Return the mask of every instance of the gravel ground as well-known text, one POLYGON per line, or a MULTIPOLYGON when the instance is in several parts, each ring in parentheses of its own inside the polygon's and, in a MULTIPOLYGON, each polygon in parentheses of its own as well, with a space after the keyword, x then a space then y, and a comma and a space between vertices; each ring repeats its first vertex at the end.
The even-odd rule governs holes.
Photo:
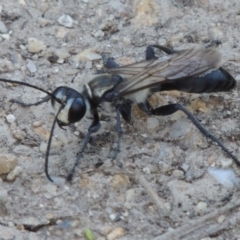
MULTIPOLYGON (((115 115, 111 106, 106 105, 102 106, 100 117, 102 126, 101 130, 93 136, 71 184, 67 183, 53 184, 47 180, 44 171, 44 163, 46 148, 54 115, 50 103, 24 108, 9 100, 20 99, 25 102, 32 103, 43 98, 45 94, 34 89, 14 84, 0 83, 2 90, 0 96, 0 124, 1 128, 0 141, 0 175, 0 239, 96 239, 100 240, 129 239, 215 239, 240 239, 239 184, 240 170, 230 158, 219 148, 206 139, 181 112, 165 117, 149 117, 134 107, 132 124, 122 123, 124 133, 122 138, 121 151, 113 163, 107 156, 116 136, 115 125, 115 115), (229 177, 224 181, 215 178, 213 172, 229 177), (104 162, 101 167, 96 168, 96 164, 104 162)), ((80 91, 83 84, 102 67, 101 52, 113 57, 121 66, 143 60, 146 47, 150 44, 159 44, 179 49, 185 49, 197 45, 202 45, 217 39, 223 43, 218 47, 223 57, 223 65, 236 79, 240 80, 239 56, 240 46, 240 2, 236 0, 200 0, 196 1, 138 0, 74 0, 44 1, 22 0, 14 1, 0 0, 0 77, 27 82, 50 91, 61 85, 68 86, 80 91)), ((187 94, 174 91, 154 95, 150 101, 155 105, 162 105, 172 102, 180 102, 195 114, 202 124, 213 133, 240 159, 239 144, 239 86, 231 92, 208 94, 187 94)), ((72 167, 91 119, 87 117, 80 122, 63 130, 56 126, 51 149, 49 168, 50 174, 64 179, 72 167)))

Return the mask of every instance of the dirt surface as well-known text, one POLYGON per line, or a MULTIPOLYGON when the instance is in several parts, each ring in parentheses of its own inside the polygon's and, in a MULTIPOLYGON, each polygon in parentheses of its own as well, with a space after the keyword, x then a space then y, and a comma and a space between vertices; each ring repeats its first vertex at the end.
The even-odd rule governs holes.
MULTIPOLYGON (((120 152, 113 163, 107 156, 116 136, 115 125, 115 114, 112 108, 104 105, 100 110, 102 128, 98 133, 94 134, 76 172, 72 183, 53 184, 45 177, 44 164, 46 148, 54 116, 50 103, 24 108, 9 101, 13 99, 20 99, 25 102, 32 103, 43 98, 45 94, 34 89, 10 84, 0 83, 1 87, 0 116, 0 144, 1 154, 5 154, 9 157, 17 157, 16 165, 8 180, 4 177, 0 184, 0 239, 87 239, 84 229, 89 228, 95 239, 238 239, 240 235, 239 193, 238 178, 233 180, 234 184, 222 185, 208 172, 209 167, 233 169, 237 177, 240 175, 240 170, 232 160, 219 148, 206 139, 182 112, 164 117, 149 117, 134 107, 132 125, 122 122, 123 134, 120 152), (97 169, 95 164, 105 162, 97 169)), ((0 67, 1 77, 30 83, 50 91, 62 85, 81 91, 81 86, 102 67, 101 52, 113 57, 121 66, 144 59, 146 47, 151 44, 160 44, 179 49, 189 48, 197 44, 202 45, 217 39, 223 43, 218 47, 223 57, 223 65, 238 81, 240 77, 239 57, 240 45, 240 4, 239 0, 159 1, 98 0, 20 1, 0 0, 1 20, 5 25, 6 29, 0 23, 0 67), (62 22, 58 19, 65 14, 68 21, 62 22)), ((151 100, 152 104, 163 105, 172 102, 180 102, 195 114, 202 124, 218 137, 232 153, 240 159, 239 144, 239 87, 230 92, 198 95, 175 92, 167 92, 155 95, 151 100)), ((88 116, 80 122, 64 129, 55 128, 49 163, 49 175, 65 178, 72 167, 91 120, 88 116)), ((6 165, 3 158, 1 168, 6 165)))

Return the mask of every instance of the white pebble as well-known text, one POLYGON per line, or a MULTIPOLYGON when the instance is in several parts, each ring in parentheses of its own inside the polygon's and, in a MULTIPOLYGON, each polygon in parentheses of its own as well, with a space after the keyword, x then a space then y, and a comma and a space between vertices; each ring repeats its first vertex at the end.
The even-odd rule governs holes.
POLYGON ((20 46, 19 44, 19 46, 21 50, 25 50, 27 47, 26 46, 21 44, 20 46))
POLYGON ((103 38, 105 34, 104 33, 102 30, 99 30, 95 32, 94 35, 95 38, 103 38))
POLYGON ((7 33, 8 31, 5 25, 1 20, 0 22, 0 33, 7 33))
POLYGON ((93 52, 89 52, 91 53, 88 53, 86 57, 87 57, 87 59, 91 61, 96 60, 98 60, 102 58, 101 55, 93 52))
POLYGON ((146 174, 151 174, 151 170, 147 167, 145 167, 144 169, 143 167, 143 172, 146 174))
POLYGON ((53 195, 56 195, 57 191, 57 186, 52 184, 46 184, 44 187, 45 190, 49 193, 53 195))
POLYGON ((58 74, 59 72, 59 68, 55 67, 57 68, 53 68, 52 73, 54 74, 58 74))
POLYGON ((175 177, 179 178, 183 178, 184 176, 184 175, 183 171, 179 170, 175 169, 177 170, 174 170, 172 175, 175 177))
POLYGON ((42 141, 39 147, 40 151, 41 152, 45 153, 47 149, 47 143, 43 142, 42 141))
POLYGON ((65 14, 63 15, 58 19, 58 23, 63 26, 70 28, 74 27, 73 26, 73 19, 68 15, 65 14))
POLYGON ((218 224, 219 223, 221 223, 225 220, 225 216, 224 215, 220 215, 217 219, 218 224))
POLYGON ((240 74, 239 74, 235 77, 236 81, 240 81, 240 74))
POLYGON ((207 208, 207 203, 205 202, 199 202, 196 207, 195 209, 197 213, 198 212, 199 213, 203 211, 207 208))
POLYGON ((6 117, 6 118, 9 123, 13 123, 16 119, 14 115, 12 114, 8 114, 6 117))
POLYGON ((229 168, 233 163, 232 159, 222 159, 221 162, 221 166, 224 168, 229 168))
POLYGON ((75 131, 74 134, 75 136, 79 136, 80 134, 80 132, 79 131, 75 131))
POLYGON ((225 187, 228 188, 232 188, 237 185, 237 187, 240 183, 240 179, 236 177, 236 176, 232 169, 220 169, 212 167, 209 167, 208 170, 209 174, 213 176, 217 181, 225 187))
POLYGON ((113 222, 116 218, 116 214, 110 214, 109 217, 113 222))
POLYGON ((35 73, 37 70, 35 63, 33 61, 29 61, 27 65, 27 67, 30 73, 35 73))
POLYGON ((54 181, 52 182, 58 186, 63 185, 66 183, 66 179, 65 179, 61 177, 51 176, 51 179, 54 181))
POLYGON ((57 63, 62 64, 64 63, 64 59, 59 58, 57 61, 57 63))

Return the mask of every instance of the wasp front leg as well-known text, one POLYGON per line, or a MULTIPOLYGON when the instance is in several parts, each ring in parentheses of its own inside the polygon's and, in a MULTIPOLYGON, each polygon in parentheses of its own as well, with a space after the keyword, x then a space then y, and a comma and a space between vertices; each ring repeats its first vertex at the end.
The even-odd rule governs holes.
POLYGON ((93 120, 88 130, 87 134, 83 140, 81 148, 78 154, 73 167, 70 172, 67 178, 68 181, 72 181, 72 179, 77 167, 79 164, 81 157, 83 157, 83 153, 84 153, 86 147, 90 140, 91 134, 98 131, 99 130, 101 126, 97 109, 94 109, 90 111, 92 111, 93 119, 93 120))

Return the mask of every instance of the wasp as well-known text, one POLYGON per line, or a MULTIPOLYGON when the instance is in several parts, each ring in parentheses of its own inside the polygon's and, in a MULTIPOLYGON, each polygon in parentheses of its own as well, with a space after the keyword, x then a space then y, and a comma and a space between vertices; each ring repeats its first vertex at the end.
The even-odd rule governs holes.
POLYGON ((146 50, 146 60, 132 64, 123 66, 119 66, 112 58, 104 59, 104 64, 107 70, 104 73, 97 75, 84 85, 81 93, 67 86, 60 86, 51 93, 37 86, 24 82, 0 78, 0 81, 23 85, 28 87, 37 89, 47 94, 45 98, 40 101, 31 104, 27 104, 20 101, 14 100, 12 101, 26 107, 40 104, 50 100, 56 114, 52 126, 45 157, 45 173, 48 179, 53 182, 48 170, 48 160, 52 137, 56 123, 61 128, 70 124, 80 121, 89 111, 93 119, 83 140, 82 145, 78 154, 74 165, 66 179, 71 181, 81 158, 92 134, 98 131, 101 126, 98 112, 100 105, 104 102, 110 102, 114 106, 116 113, 116 126, 118 134, 117 148, 112 158, 116 157, 117 153, 120 149, 120 141, 122 133, 121 124, 121 117, 128 122, 131 121, 131 113, 132 105, 135 104, 143 111, 149 115, 163 116, 172 114, 178 111, 184 112, 193 123, 203 134, 214 142, 240 167, 240 163, 236 157, 213 135, 197 120, 192 113, 179 103, 175 103, 157 107, 151 106, 148 99, 153 93, 158 92, 176 90, 189 93, 208 93, 224 91, 228 91, 232 89, 236 86, 236 81, 231 74, 221 67, 222 63, 220 51, 215 47, 200 46, 189 49, 178 51, 159 45, 149 45, 146 50), (159 49, 167 54, 165 56, 157 58, 154 49, 159 49))

